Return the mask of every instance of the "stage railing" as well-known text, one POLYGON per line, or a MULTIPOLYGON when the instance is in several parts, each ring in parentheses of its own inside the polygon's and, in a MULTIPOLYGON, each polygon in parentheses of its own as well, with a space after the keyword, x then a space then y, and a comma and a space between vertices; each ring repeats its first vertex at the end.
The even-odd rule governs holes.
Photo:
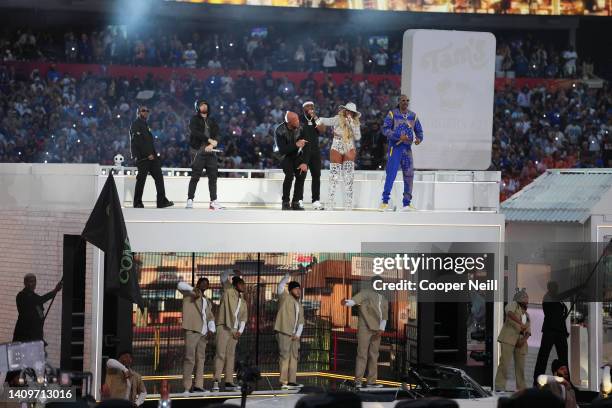
MULTIPOLYGON (((413 205, 422 210, 443 211, 487 211, 498 212, 501 173, 496 171, 443 171, 423 170, 414 172, 413 205)), ((272 208, 280 208, 283 173, 281 169, 219 169, 218 192, 219 201, 227 207, 272 208)), ((359 170, 355 172, 354 189, 354 207, 358 209, 374 209, 378 207, 386 175, 384 171, 370 170, 359 170)), ((132 205, 137 169, 133 167, 123 167, 101 166, 100 171, 100 188, 107 175, 112 171, 115 176, 120 197, 126 208, 132 205)), ((169 199, 181 205, 186 201, 187 189, 191 173, 191 168, 163 168, 166 192, 169 199)), ((401 174, 397 175, 391 197, 392 204, 401 208, 402 202, 403 182, 401 174)), ((207 207, 208 195, 206 179, 200 181, 195 199, 196 206, 207 207)), ((146 205, 154 205, 156 198, 154 183, 150 181, 146 183, 143 199, 146 205)), ((327 199, 329 170, 323 170, 321 178, 321 199, 324 203, 327 199)), ((304 191, 304 203, 311 203, 311 177, 308 173, 304 191)), ((340 182, 336 205, 342 206, 343 183, 340 182)))

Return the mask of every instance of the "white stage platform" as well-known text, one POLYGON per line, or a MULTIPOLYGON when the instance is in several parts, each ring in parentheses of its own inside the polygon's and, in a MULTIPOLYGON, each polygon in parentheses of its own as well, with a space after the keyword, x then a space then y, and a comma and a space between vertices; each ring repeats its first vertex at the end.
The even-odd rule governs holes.
POLYGON ((339 252, 343 253, 360 252, 362 243, 367 242, 502 242, 504 234, 504 219, 502 215, 491 212, 460 212, 438 211, 396 212, 328 211, 235 210, 212 211, 201 209, 187 210, 183 208, 169 209, 142 209, 124 208, 124 215, 132 248, 135 252, 339 252))

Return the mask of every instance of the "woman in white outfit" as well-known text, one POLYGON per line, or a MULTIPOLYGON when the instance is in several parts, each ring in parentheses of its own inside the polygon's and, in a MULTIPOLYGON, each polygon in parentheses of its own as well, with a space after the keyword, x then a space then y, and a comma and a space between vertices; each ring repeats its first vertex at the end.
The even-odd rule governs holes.
POLYGON ((341 173, 342 173, 345 185, 345 194, 344 205, 345 209, 350 210, 353 208, 353 185, 356 153, 355 142, 361 139, 360 124, 359 119, 361 115, 354 103, 350 102, 345 105, 340 106, 338 115, 331 118, 317 118, 316 125, 333 126, 333 140, 330 152, 330 162, 329 193, 328 197, 327 210, 333 210, 335 203, 335 196, 337 184, 341 173))

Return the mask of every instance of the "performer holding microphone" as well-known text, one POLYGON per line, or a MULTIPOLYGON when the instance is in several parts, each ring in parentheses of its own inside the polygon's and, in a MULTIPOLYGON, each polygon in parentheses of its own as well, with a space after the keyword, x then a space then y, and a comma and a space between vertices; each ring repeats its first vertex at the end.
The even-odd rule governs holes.
POLYGON ((350 211, 353 207, 353 189, 354 173, 356 153, 355 142, 361 139, 360 123, 359 119, 361 115, 354 103, 350 102, 345 105, 340 105, 338 115, 331 118, 319 118, 315 121, 317 126, 333 126, 333 140, 330 152, 330 161, 329 192, 328 201, 326 209, 333 210, 335 203, 335 194, 338 181, 341 172, 343 175, 345 186, 345 191, 344 208, 350 211))
POLYGON ((308 168, 307 164, 309 159, 309 150, 308 141, 304 139, 298 115, 288 110, 285 115, 284 122, 278 125, 274 131, 275 146, 274 150, 282 155, 282 159, 281 163, 284 174, 282 202, 282 210, 304 210, 302 203, 304 184, 308 168), (290 205, 290 199, 291 187, 295 177, 295 184, 293 198, 290 205))
POLYGON ((193 200, 195 196, 196 187, 204 169, 205 169, 207 174, 210 197, 210 203, 209 208, 212 210, 224 209, 217 201, 217 188, 218 166, 217 157, 214 151, 218 143, 219 128, 215 120, 210 117, 210 107, 207 101, 199 100, 195 104, 196 114, 191 118, 189 126, 190 132, 190 151, 192 159, 192 174, 189 184, 186 208, 190 209, 193 208, 193 200))
POLYGON ((312 206, 314 210, 324 210, 323 206, 320 201, 320 189, 321 167, 321 155, 319 143, 319 134, 324 131, 324 127, 316 125, 317 116, 316 115, 314 102, 308 101, 303 103, 303 114, 300 118, 304 139, 307 140, 309 152, 307 164, 311 174, 312 180, 312 206))
POLYGON ((423 139, 423 130, 420 122, 416 114, 408 109, 409 103, 409 98, 405 95, 400 95, 399 102, 397 108, 389 112, 384 120, 383 127, 383 134, 387 137, 389 146, 388 159, 386 169, 386 177, 382 197, 382 201, 379 208, 380 212, 389 210, 389 201, 392 188, 399 168, 401 167, 403 175, 404 184, 403 205, 402 211, 410 211, 416 209, 411 205, 414 174, 414 168, 411 147, 412 143, 419 145, 423 139))

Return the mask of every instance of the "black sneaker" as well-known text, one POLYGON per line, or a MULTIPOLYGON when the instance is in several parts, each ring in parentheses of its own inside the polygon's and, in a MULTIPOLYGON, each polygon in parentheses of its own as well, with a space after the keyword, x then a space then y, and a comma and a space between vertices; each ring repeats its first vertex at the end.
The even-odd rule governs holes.
POLYGON ((293 202, 291 206, 292 211, 293 210, 300 211, 304 211, 304 207, 302 206, 300 202, 293 202))
POLYGON ((282 203, 282 210, 291 210, 291 206, 289 202, 287 201, 282 203))
POLYGON ((133 204, 133 208, 144 208, 144 206, 142 202, 140 203, 135 203, 133 204))
POLYGON ((238 391, 240 388, 236 385, 232 383, 228 383, 226 382, 224 387, 226 391, 238 391))
POLYGON ((173 206, 174 204, 173 202, 166 199, 162 204, 158 204, 157 207, 158 208, 165 208, 173 206))
POLYGON ((193 393, 202 393, 206 391, 202 388, 196 387, 195 386, 191 388, 190 392, 193 393))
POLYGON ((303 386, 303 384, 299 384, 291 382, 287 384, 289 387, 294 388, 302 388, 303 386))

